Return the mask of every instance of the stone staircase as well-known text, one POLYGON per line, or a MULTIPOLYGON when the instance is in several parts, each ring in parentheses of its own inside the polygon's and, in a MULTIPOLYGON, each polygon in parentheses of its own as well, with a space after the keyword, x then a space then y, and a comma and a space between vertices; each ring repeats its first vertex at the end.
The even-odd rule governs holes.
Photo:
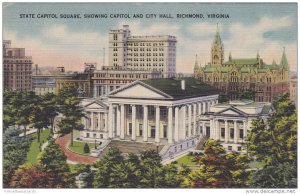
MULTIPOLYGON (((119 149, 121 153, 126 155, 130 153, 136 154, 140 154, 142 151, 149 150, 157 150, 157 145, 156 147, 155 143, 146 143, 138 142, 126 141, 116 140, 112 140, 106 147, 100 155, 99 157, 100 159, 103 158, 111 147, 115 147, 119 149)), ((159 152, 163 149, 164 145, 159 145, 158 148, 158 152, 159 152)))

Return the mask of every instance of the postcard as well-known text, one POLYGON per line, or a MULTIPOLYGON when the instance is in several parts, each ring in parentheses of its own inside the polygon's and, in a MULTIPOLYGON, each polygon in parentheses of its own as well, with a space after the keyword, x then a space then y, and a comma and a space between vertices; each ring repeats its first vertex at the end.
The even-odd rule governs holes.
POLYGON ((104 188, 158 188, 183 188, 212 189, 237 188, 252 192, 268 192, 272 189, 282 189, 289 194, 297 190, 297 46, 298 13, 297 3, 78 3, 50 3, 2 3, 3 55, 3 163, 3 187, 5 192, 15 189, 28 189, 33 192, 40 191, 29 189, 104 188))

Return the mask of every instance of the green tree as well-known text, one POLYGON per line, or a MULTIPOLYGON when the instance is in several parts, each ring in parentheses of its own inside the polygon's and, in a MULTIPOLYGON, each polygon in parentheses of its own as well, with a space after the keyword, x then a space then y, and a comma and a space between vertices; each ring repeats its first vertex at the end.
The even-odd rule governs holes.
POLYGON ((161 162, 161 158, 157 152, 153 150, 148 150, 141 153, 141 168, 142 178, 140 181, 141 187, 144 188, 159 188, 163 185, 164 176, 161 162))
POLYGON ((221 146, 219 142, 210 139, 206 141, 204 149, 204 155, 197 158, 200 166, 198 170, 191 172, 184 180, 182 184, 183 187, 202 188, 225 188, 240 187, 244 187, 249 174, 246 172, 247 164, 246 164, 248 159, 245 155, 234 153, 228 153, 227 155, 225 149, 221 146))
POLYGON ((30 122, 30 114, 36 106, 37 104, 37 100, 38 98, 36 94, 35 96, 35 93, 31 91, 22 91, 21 94, 21 98, 16 100, 18 101, 15 105, 16 110, 16 114, 15 115, 17 119, 16 122, 19 126, 23 126, 24 132, 24 136, 26 136, 27 127, 29 126, 30 122))
POLYGON ((47 113, 49 120, 51 128, 51 132, 54 133, 54 120, 55 118, 58 114, 58 103, 57 96, 51 93, 48 93, 41 97, 42 99, 43 105, 46 107, 47 113))
POLYGON ((61 121, 58 125, 60 129, 60 133, 65 134, 71 133, 71 144, 73 147, 73 131, 74 129, 78 130, 82 130, 83 129, 83 125, 81 123, 81 118, 85 116, 82 111, 82 109, 79 105, 80 101, 77 97, 78 93, 76 88, 71 86, 69 87, 65 87, 60 90, 59 95, 59 100, 60 106, 59 110, 64 116, 61 121))
MULTIPOLYGON (((296 173, 292 173, 293 169, 297 169, 297 114, 294 105, 289 100, 289 94, 285 94, 278 97, 272 103, 276 111, 268 117, 266 121, 258 118, 252 122, 252 129, 247 138, 248 149, 250 155, 263 163, 263 169, 258 172, 253 173, 252 180, 251 182, 253 187, 270 187, 274 188, 291 187, 291 183, 294 183, 294 181, 286 183, 286 178, 297 179, 296 173), (289 175, 285 174, 281 174, 285 167, 291 172, 289 175), (262 180, 265 182, 260 183, 256 180, 262 180), (270 177, 266 180, 264 180, 266 177, 270 177), (271 172, 271 174, 265 174, 271 172)), ((293 187, 297 187, 296 183, 293 187)))
POLYGON ((48 173, 51 178, 51 183, 53 187, 60 188, 71 188, 75 186, 75 180, 71 173, 68 165, 66 161, 67 159, 66 155, 64 153, 60 148, 59 145, 55 144, 54 141, 50 141, 48 146, 42 151, 38 157, 38 163, 42 171, 48 173))
POLYGON ((91 169, 91 165, 87 164, 85 164, 79 163, 81 164, 76 164, 74 168, 75 173, 74 171, 75 176, 79 175, 81 173, 88 173, 88 175, 82 180, 84 183, 84 188, 91 188, 93 187, 92 182, 93 184, 93 176, 94 174, 91 169))
POLYGON ((117 148, 113 147, 111 148, 109 148, 108 152, 99 162, 95 164, 95 167, 97 167, 97 171, 95 173, 94 177, 93 186, 96 188, 108 188, 113 187, 115 186, 111 183, 113 182, 112 177, 111 175, 115 166, 120 164, 123 163, 124 159, 120 152, 117 148))
POLYGON ((50 121, 48 115, 48 111, 47 107, 39 96, 37 96, 36 99, 36 105, 34 106, 29 114, 29 120, 32 126, 37 129, 38 138, 37 141, 40 142, 40 134, 42 129, 47 127, 50 125, 50 121))
POLYGON ((3 135, 3 184, 5 188, 9 187, 9 182, 14 172, 20 165, 24 164, 24 163, 26 159, 26 155, 29 149, 30 144, 32 139, 31 136, 26 137, 19 137, 20 131, 16 129, 8 128, 10 129, 5 130, 4 134, 3 135))
POLYGON ((89 153, 90 151, 90 149, 87 143, 85 143, 83 149, 84 153, 89 153))

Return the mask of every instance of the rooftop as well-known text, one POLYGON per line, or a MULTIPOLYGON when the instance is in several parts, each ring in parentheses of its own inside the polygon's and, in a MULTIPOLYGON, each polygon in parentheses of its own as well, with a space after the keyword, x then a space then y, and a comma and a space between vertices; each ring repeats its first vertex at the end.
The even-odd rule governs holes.
POLYGON ((196 97, 211 95, 216 95, 219 93, 217 89, 209 85, 194 78, 190 77, 186 77, 182 78, 164 78, 156 79, 142 80, 140 81, 163 92, 171 96, 175 99, 189 98, 196 97), (183 91, 181 88, 181 81, 184 80, 185 84, 185 88, 183 91))

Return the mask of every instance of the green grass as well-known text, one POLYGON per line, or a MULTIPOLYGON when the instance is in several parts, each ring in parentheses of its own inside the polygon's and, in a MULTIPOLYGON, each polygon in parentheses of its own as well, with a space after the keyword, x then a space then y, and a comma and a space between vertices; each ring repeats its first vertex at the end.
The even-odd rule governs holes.
MULTIPOLYGON (((38 136, 37 133, 35 133, 30 135, 34 138, 30 146, 29 151, 27 154, 27 156, 26 160, 28 163, 35 164, 37 163, 37 157, 40 152, 40 147, 39 149, 40 143, 37 142, 37 140, 38 136)), ((40 135, 40 139, 41 145, 45 142, 46 142, 48 137, 51 136, 51 132, 50 129, 45 129, 47 130, 43 130, 40 135)))
POLYGON ((262 168, 263 166, 262 162, 256 161, 251 161, 249 164, 249 168, 262 168))
MULTIPOLYGON (((84 153, 83 149, 84 145, 86 142, 73 141, 73 146, 71 146, 71 142, 68 146, 68 148, 72 151, 80 154, 89 155, 89 154, 84 153)), ((93 149, 95 144, 93 143, 87 143, 90 149, 90 152, 92 148, 93 149)))
POLYGON ((191 160, 196 156, 192 156, 186 155, 182 157, 177 160, 176 160, 178 165, 179 165, 183 164, 188 166, 191 165, 196 165, 196 163, 191 160))
POLYGON ((74 168, 75 170, 75 165, 77 164, 72 164, 68 163, 68 165, 70 169, 70 170, 73 174, 75 172, 74 168))

